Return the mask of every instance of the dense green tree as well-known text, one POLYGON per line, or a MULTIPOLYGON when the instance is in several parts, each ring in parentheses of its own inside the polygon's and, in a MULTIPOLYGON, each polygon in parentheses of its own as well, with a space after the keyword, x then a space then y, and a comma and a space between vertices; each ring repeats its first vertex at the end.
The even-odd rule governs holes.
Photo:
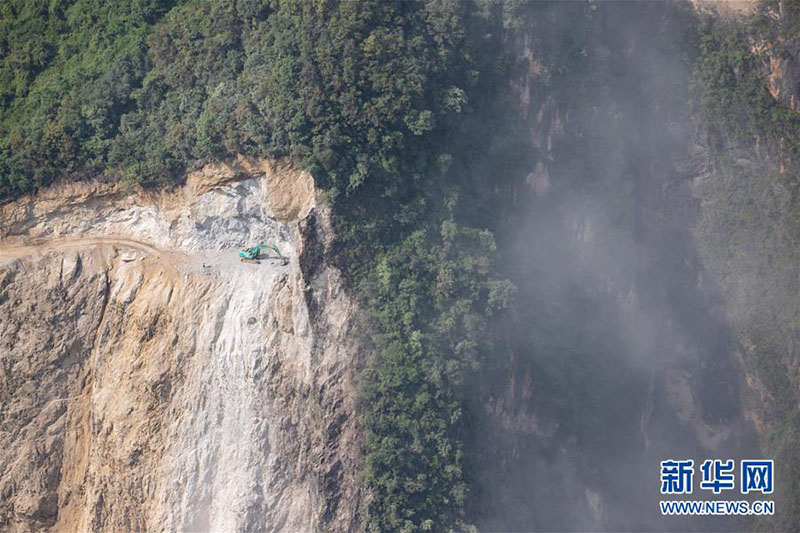
POLYGON ((458 202, 461 172, 450 153, 465 142, 481 143, 487 117, 475 118, 473 101, 493 102, 509 61, 501 59, 503 9, 494 1, 426 0, 387 2, 380 0, 279 0, 97 1, 50 2, 13 0, 2 8, 0 27, 0 197, 32 191, 57 179, 125 179, 152 186, 178 182, 187 169, 240 154, 293 157, 308 169, 333 202, 344 270, 369 311, 373 354, 361 383, 368 499, 362 520, 373 531, 466 528, 465 503, 469 484, 464 463, 462 398, 464 380, 478 365, 488 342, 485 329, 487 315, 509 303, 514 287, 493 275, 494 242, 490 232, 467 226, 460 215, 472 202, 458 202))

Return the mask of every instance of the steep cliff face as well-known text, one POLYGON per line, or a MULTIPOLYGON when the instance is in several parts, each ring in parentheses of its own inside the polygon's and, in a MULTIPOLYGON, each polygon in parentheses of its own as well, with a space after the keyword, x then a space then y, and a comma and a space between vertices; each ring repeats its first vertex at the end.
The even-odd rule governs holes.
POLYGON ((353 378, 357 349, 350 337, 354 304, 343 291, 338 271, 325 260, 331 237, 325 208, 317 203, 311 177, 282 162, 240 159, 232 164, 210 166, 189 175, 185 186, 163 193, 98 184, 57 186, 2 207, 0 279, 0 526, 16 529, 213 530, 344 530, 353 526, 359 501, 353 378), (276 243, 289 262, 268 258, 257 265, 238 262, 237 248, 259 242, 276 243))
POLYGON ((659 463, 666 458, 749 457, 761 454, 743 402, 746 385, 740 362, 744 352, 728 317, 716 280, 698 252, 693 232, 703 208, 693 188, 696 177, 707 171, 708 153, 695 145, 688 102, 688 70, 679 49, 688 14, 679 4, 651 3, 634 6, 612 3, 599 6, 584 29, 571 27, 576 16, 549 19, 556 32, 587 37, 570 48, 576 50, 560 78, 545 61, 551 50, 522 35, 517 57, 520 80, 515 84, 524 110, 530 104, 527 127, 536 159, 518 193, 520 208, 502 233, 508 274, 520 290, 513 325, 506 327, 510 359, 491 365, 482 382, 479 432, 495 436, 489 444, 476 437, 474 446, 484 487, 482 527, 488 530, 746 530, 754 526, 748 518, 700 518, 662 517, 657 508, 659 463))
POLYGON ((693 191, 701 203, 700 217, 694 232, 699 251, 723 297, 726 317, 734 332, 738 347, 736 354, 746 385, 743 389, 744 414, 753 424, 761 438, 763 454, 776 460, 776 499, 779 510, 769 528, 782 531, 795 531, 800 520, 797 501, 800 496, 800 404, 800 288, 800 221, 796 185, 781 171, 779 163, 754 151, 743 150, 732 157, 712 165, 706 163, 693 181, 693 191))
POLYGON ((798 5, 789 6, 787 0, 779 0, 777 8, 768 11, 768 15, 775 27, 773 40, 763 47, 768 63, 767 85, 774 98, 786 107, 800 113, 800 31, 797 20, 798 5))
MULTIPOLYGON (((796 142, 797 131, 741 141, 712 142, 702 117, 692 105, 693 63, 684 60, 695 13, 678 3, 602 4, 588 13, 550 14, 547 24, 517 35, 515 90, 535 157, 519 187, 505 202, 520 205, 498 233, 507 273, 519 288, 517 315, 506 329, 509 359, 491 362, 482 380, 473 450, 485 491, 478 500, 485 529, 666 530, 797 530, 800 469, 800 357, 798 328, 800 264, 800 207, 796 166, 781 149, 796 142), (757 518, 665 518, 657 512, 659 462, 665 458, 755 457, 774 458, 776 516, 757 518), (573 35, 559 49, 559 35, 573 35)), ((788 38, 761 52, 752 96, 796 110, 795 42, 788 38)), ((755 3, 694 2, 696 9, 711 9, 733 25, 754 14, 755 3)), ((773 2, 775 32, 797 22, 784 11, 784 2, 773 2)))
MULTIPOLYGON (((737 342, 736 359, 745 383, 742 392, 744 414, 757 431, 763 456, 775 459, 776 514, 760 524, 765 530, 796 531, 800 526, 800 392, 800 215, 800 172, 797 161, 797 143, 800 138, 800 123, 794 113, 800 112, 800 73, 798 66, 800 40, 799 3, 789 0, 772 0, 761 2, 756 18, 742 21, 758 71, 748 97, 736 96, 746 104, 753 124, 745 136, 735 133, 722 143, 700 142, 691 159, 693 163, 692 195, 698 200, 698 217, 692 232, 700 256, 724 302, 725 316, 737 342)), ((700 123, 700 131, 715 127, 700 123)))

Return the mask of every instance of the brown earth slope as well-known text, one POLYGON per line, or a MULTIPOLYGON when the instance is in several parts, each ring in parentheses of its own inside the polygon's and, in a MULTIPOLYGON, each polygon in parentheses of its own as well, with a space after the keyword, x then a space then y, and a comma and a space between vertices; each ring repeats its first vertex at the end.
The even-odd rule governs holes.
POLYGON ((349 336, 353 304, 341 290, 338 271, 325 263, 325 252, 330 241, 325 210, 316 203, 312 179, 285 162, 240 160, 230 164, 210 166, 188 176, 186 185, 173 191, 156 193, 101 184, 74 184, 54 187, 2 207, 0 229, 0 529, 108 530, 347 530, 353 528, 358 502, 352 377, 356 350, 349 336), (277 243, 290 263, 267 258, 256 266, 239 262, 236 249, 256 242, 277 243))

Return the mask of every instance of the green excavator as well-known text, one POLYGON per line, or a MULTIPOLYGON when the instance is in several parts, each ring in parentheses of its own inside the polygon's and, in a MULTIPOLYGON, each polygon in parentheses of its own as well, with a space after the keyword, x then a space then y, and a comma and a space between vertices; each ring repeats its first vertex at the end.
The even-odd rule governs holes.
POLYGON ((274 251, 278 257, 270 256, 265 257, 265 259, 280 259, 283 265, 288 264, 288 258, 282 255, 278 247, 274 244, 269 245, 263 244, 259 244, 239 251, 238 254, 242 262, 259 264, 260 255, 262 250, 269 250, 274 251))

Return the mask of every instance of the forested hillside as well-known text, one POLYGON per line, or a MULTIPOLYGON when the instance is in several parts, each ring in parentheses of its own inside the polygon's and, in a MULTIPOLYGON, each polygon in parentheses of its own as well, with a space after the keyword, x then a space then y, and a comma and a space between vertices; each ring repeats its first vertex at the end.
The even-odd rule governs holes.
MULTIPOLYGON (((764 453, 774 458, 780 473, 778 490, 786 507, 765 529, 793 530, 800 524, 800 437, 800 399, 796 366, 800 358, 797 333, 800 326, 800 115, 771 95, 765 79, 784 74, 764 67, 780 65, 775 57, 797 62, 795 49, 800 41, 800 1, 764 1, 747 24, 709 18, 702 21, 698 56, 693 77, 694 108, 700 132, 710 147, 715 172, 700 184, 700 193, 708 202, 696 228, 700 253, 723 288, 731 321, 743 346, 745 371, 767 394, 753 394, 747 401, 761 433, 764 453)), ((800 87, 794 85, 794 93, 783 95, 787 101, 800 87)))
MULTIPOLYGON (((332 207, 337 265, 365 312, 361 342, 366 355, 359 380, 365 496, 361 520, 366 531, 469 530, 489 512, 523 506, 529 494, 513 494, 495 506, 486 490, 495 480, 481 472, 497 449, 474 441, 486 427, 480 404, 503 396, 488 381, 507 379, 518 366, 535 385, 526 402, 555 420, 558 445, 577 449, 584 466, 624 445, 639 453, 627 433, 612 435, 605 422, 649 439, 636 398, 651 395, 658 366, 628 361, 625 317, 607 311, 620 303, 613 291, 630 281, 630 301, 641 297, 662 328, 689 307, 678 323, 698 339, 702 323, 728 331, 695 282, 707 268, 721 279, 732 271, 726 253, 759 256, 758 272, 781 272, 749 293, 750 311, 736 314, 734 328, 754 328, 762 349, 743 366, 756 373, 773 393, 797 383, 784 376, 788 364, 775 364, 776 352, 794 354, 790 338, 797 328, 797 271, 800 116, 771 97, 753 42, 778 42, 770 15, 778 0, 768 0, 747 24, 698 15, 687 2, 658 3, 623 14, 593 2, 519 2, 512 0, 267 0, 9 0, 0 7, 0 201, 8 202, 62 180, 103 180, 169 188, 185 179, 186 172, 240 155, 290 158, 311 173, 332 207), (677 183, 675 162, 699 147, 722 169, 741 151, 761 150, 782 169, 762 181, 710 180, 715 208, 704 211, 698 222, 703 268, 691 247, 689 195, 677 183), (557 240, 552 219, 596 206, 620 247, 602 250, 605 271, 590 270, 587 259, 557 240), (540 199, 544 164, 554 192, 540 199), (782 187, 778 199, 758 197, 768 187, 782 187), (779 239, 766 224, 761 216, 777 222, 779 239), (636 32, 652 23, 656 29, 643 37, 636 32), (617 36, 614 20, 627 30, 617 36)), ((763 404, 773 450, 797 471, 797 406, 794 398, 763 404)), ((509 457, 531 443, 509 429, 509 457)), ((715 421, 731 422, 738 414, 706 406, 715 421)), ((733 350, 727 335, 724 342, 701 344, 697 351, 733 350)), ((720 384, 721 395, 738 408, 738 391, 720 384)), ((655 344, 681 344, 665 333, 655 344)), ((609 522, 615 527, 648 524, 641 522, 609 522)), ((720 365, 733 376, 734 366, 726 358, 720 365)), ((584 477, 596 483, 601 467, 584 477)), ((797 524, 796 513, 779 525, 797 524)), ((545 530, 565 524, 542 521, 545 530)), ((796 34, 796 23, 781 31, 796 34)))
POLYGON ((429 141, 469 105, 466 91, 491 82, 494 65, 480 64, 493 46, 469 49, 469 41, 480 37, 482 46, 498 40, 482 25, 492 19, 493 7, 460 2, 386 4, 379 2, 125 2, 11 2, 4 4, 2 23, 2 83, 3 195, 29 191, 66 174, 99 175, 148 183, 170 183, 187 168, 234 154, 288 154, 303 159, 314 173, 343 191, 355 189, 367 178, 400 189, 397 176, 417 174, 436 154, 429 141))
POLYGON ((467 372, 473 370, 487 341, 484 330, 487 313, 508 303, 513 287, 492 277, 493 238, 486 230, 464 226, 459 211, 459 188, 450 151, 456 143, 481 143, 481 120, 463 118, 475 114, 474 103, 491 101, 510 64, 502 48, 502 3, 453 1, 437 2, 215 2, 13 2, 3 5, 2 151, 0 186, 6 198, 34 190, 57 179, 120 179, 151 185, 171 185, 189 169, 238 154, 290 156, 302 163, 328 191, 337 213, 343 264, 372 310, 375 353, 363 378, 366 480, 372 496, 365 510, 365 524, 373 531, 414 527, 437 530, 463 523, 467 490, 461 437, 462 427, 461 386, 467 372))

